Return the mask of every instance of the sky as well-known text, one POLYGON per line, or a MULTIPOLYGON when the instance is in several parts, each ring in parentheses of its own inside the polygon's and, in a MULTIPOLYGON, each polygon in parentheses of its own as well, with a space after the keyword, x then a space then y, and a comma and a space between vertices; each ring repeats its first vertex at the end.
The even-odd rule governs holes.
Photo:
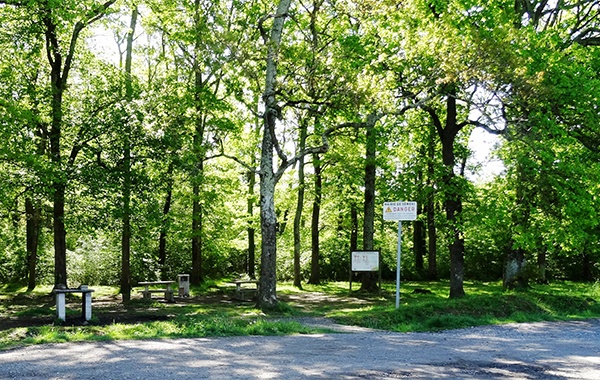
POLYGON ((489 181, 503 172, 504 168, 502 161, 493 155, 493 151, 496 145, 501 143, 501 137, 491 134, 480 128, 475 128, 472 133, 469 140, 469 147, 474 153, 472 157, 468 160, 468 167, 480 166, 479 170, 475 173, 471 172, 467 173, 467 178, 477 182, 482 182, 489 181))

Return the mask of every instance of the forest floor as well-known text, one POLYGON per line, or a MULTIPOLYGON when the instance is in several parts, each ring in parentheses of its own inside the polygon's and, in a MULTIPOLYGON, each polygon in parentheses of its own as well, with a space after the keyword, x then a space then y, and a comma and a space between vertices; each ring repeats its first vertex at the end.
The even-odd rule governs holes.
MULTIPOLYGON (((176 297, 175 302, 168 303, 158 294, 154 294, 152 302, 143 300, 137 288, 132 290, 130 303, 124 305, 116 287, 102 286, 94 287, 92 306, 92 321, 86 322, 81 317, 81 296, 77 294, 66 294, 66 322, 56 321, 55 299, 49 286, 40 286, 30 293, 20 284, 0 286, 0 347, 14 343, 12 330, 21 328, 22 339, 48 341, 38 336, 49 332, 63 339, 60 333, 77 334, 80 330, 90 334, 109 334, 116 339, 163 337, 193 337, 236 335, 272 335, 316 332, 325 330, 346 331, 382 330, 399 332, 418 331, 436 331, 501 323, 549 321, 600 318, 600 284, 561 282, 545 285, 534 285, 526 292, 504 292, 500 283, 465 283, 469 296, 458 299, 448 299, 446 282, 403 282, 400 308, 395 308, 395 288, 393 283, 383 283, 380 294, 371 294, 348 289, 348 283, 334 282, 317 285, 305 285, 302 291, 287 283, 278 284, 277 296, 280 302, 277 310, 265 311, 258 310, 252 301, 241 301, 234 298, 234 285, 225 280, 191 288, 191 297, 176 297), (46 329, 61 326, 68 329, 46 329), (92 329, 77 329, 89 325, 92 329), (121 328, 117 334, 115 328, 121 328)), ((82 339, 69 335, 68 339, 82 339)))
MULTIPOLYGON (((114 324, 134 324, 155 321, 167 320, 175 316, 178 308, 200 306, 210 309, 219 310, 230 309, 240 307, 251 307, 254 302, 235 300, 231 291, 220 289, 203 295, 196 295, 192 297, 176 297, 175 303, 168 303, 159 296, 153 296, 153 302, 143 301, 139 295, 132 292, 132 300, 128 306, 124 305, 120 295, 108 294, 93 295, 93 324, 97 326, 104 326, 114 324)), ((10 296, 5 293, 1 300, 4 305, 0 310, 0 331, 20 327, 29 327, 51 325, 55 323, 55 299, 53 294, 25 293, 20 293, 10 296)), ((304 292, 300 295, 292 293, 278 295, 279 300, 289 304, 298 309, 303 314, 311 315, 316 310, 323 307, 331 308, 342 307, 349 304, 358 305, 366 305, 376 302, 354 297, 345 297, 319 292, 304 292)), ((81 313, 81 297, 74 295, 67 295, 67 325, 76 326, 89 324, 77 315, 81 313)), ((321 324, 320 321, 335 328, 332 322, 323 318, 293 317, 305 324, 321 324)))
POLYGON ((300 379, 466 379, 502 379, 571 380, 600 378, 600 289, 598 284, 559 283, 537 287, 524 294, 501 292, 499 285, 492 283, 469 284, 469 296, 459 300, 447 299, 447 283, 404 283, 400 310, 395 308, 392 284, 385 284, 380 295, 349 292, 347 283, 332 283, 297 289, 286 283, 277 288, 281 308, 271 313, 254 308, 254 303, 235 300, 233 284, 221 282, 192 290, 192 296, 169 303, 157 296, 152 302, 144 301, 136 289, 129 304, 124 306, 114 287, 96 287, 93 296, 93 318, 89 323, 82 320, 80 295, 67 294, 67 321, 61 324, 55 319, 55 300, 48 285, 29 293, 20 285, 0 285, 0 378, 39 379, 45 378, 68 379, 173 379, 177 378, 238 379, 289 378, 300 379))

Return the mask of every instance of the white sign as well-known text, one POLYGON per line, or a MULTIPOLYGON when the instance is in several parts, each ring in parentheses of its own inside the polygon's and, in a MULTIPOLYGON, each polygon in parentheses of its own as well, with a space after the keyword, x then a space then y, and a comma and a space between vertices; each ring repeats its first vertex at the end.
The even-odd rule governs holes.
POLYGON ((411 221, 416 220, 417 216, 417 202, 411 201, 406 202, 384 202, 383 207, 383 219, 386 221, 411 221))
POLYGON ((379 251, 353 251, 351 259, 352 271, 379 271, 379 251))

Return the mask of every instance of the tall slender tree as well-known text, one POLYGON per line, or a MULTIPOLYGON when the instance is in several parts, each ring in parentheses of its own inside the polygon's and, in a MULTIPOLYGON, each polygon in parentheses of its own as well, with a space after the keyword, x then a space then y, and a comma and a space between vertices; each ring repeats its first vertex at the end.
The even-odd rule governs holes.
MULTIPOLYGON (((130 267, 131 245, 131 167, 132 136, 131 125, 129 119, 130 116, 125 118, 123 136, 123 175, 122 198, 123 215, 122 219, 121 254, 121 282, 120 284, 123 303, 129 303, 131 296, 131 271, 130 267)), ((133 45, 138 14, 138 7, 134 4, 131 14, 130 23, 126 41, 127 41, 125 65, 125 98, 127 102, 131 102, 134 96, 133 89, 132 61, 133 49, 133 45)))
MULTIPOLYGON (((366 154, 365 158, 364 193, 364 205, 363 238, 363 250, 374 250, 374 238, 375 208, 376 162, 377 138, 375 128, 376 118, 372 118, 366 125, 366 154)), ((375 272, 364 272, 362 277, 361 290, 371 292, 378 291, 377 277, 375 272)))
POLYGON ((275 14, 267 16, 261 20, 263 25, 267 18, 272 18, 272 25, 269 31, 262 29, 262 36, 267 47, 265 81, 263 94, 264 110, 262 133, 260 168, 260 192, 261 226, 261 257, 260 284, 257 305, 263 308, 273 307, 277 304, 276 289, 276 241, 277 221, 274 196, 276 183, 283 173, 281 169, 274 173, 274 149, 283 154, 276 138, 275 132, 277 119, 280 115, 280 108, 277 97, 277 83, 278 57, 281 43, 285 19, 287 19, 292 0, 279 0, 275 14))
MULTIPOLYGON (((61 141, 64 126, 63 119, 63 98, 68 86, 69 75, 73 67, 76 51, 76 47, 82 31, 88 26, 103 17, 111 6, 117 0, 110 0, 103 3, 92 2, 87 9, 75 16, 69 38, 67 43, 63 40, 64 36, 61 31, 66 29, 73 18, 61 15, 64 10, 54 4, 46 2, 31 6, 38 7, 36 11, 42 25, 46 43, 46 54, 50 68, 50 77, 51 97, 50 106, 51 120, 49 128, 49 134, 50 156, 55 170, 52 183, 53 201, 54 262, 55 284, 66 286, 67 282, 65 213, 65 194, 68 183, 68 179, 65 170, 67 166, 72 166, 82 146, 76 144, 65 161, 63 157, 61 141), (63 45, 67 45, 66 50, 63 45)), ((21 2, 10 2, 19 4, 21 2)))

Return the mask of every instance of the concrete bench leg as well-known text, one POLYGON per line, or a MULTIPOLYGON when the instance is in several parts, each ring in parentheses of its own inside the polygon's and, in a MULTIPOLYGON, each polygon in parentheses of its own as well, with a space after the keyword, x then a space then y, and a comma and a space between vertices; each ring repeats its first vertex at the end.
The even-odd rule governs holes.
POLYGON ((169 290, 165 292, 165 299, 169 302, 174 302, 174 292, 171 290, 169 290))
POLYGON ((150 301, 151 299, 151 292, 144 291, 142 292, 143 296, 143 300, 150 301))
POLYGON ((82 299, 82 304, 83 302, 82 308, 83 316, 84 320, 89 321, 92 317, 92 294, 88 292, 88 293, 83 294, 82 299))
POLYGON ((63 293, 56 293, 55 298, 56 298, 56 302, 57 318, 60 320, 65 321, 66 319, 65 294, 63 293))

